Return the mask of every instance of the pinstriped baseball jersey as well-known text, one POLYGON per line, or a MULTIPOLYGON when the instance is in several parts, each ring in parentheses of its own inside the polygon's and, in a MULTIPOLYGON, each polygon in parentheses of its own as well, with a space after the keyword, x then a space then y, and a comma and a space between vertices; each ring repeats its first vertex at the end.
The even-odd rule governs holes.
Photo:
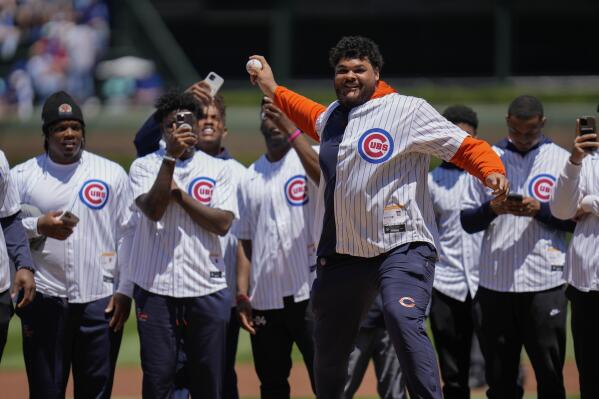
POLYGON ((469 234, 463 230, 460 221, 460 210, 464 195, 467 191, 469 178, 467 173, 451 164, 444 164, 429 173, 429 188, 439 233, 439 258, 435 267, 434 288, 451 298, 464 302, 469 292, 472 299, 478 290, 478 263, 480 252, 480 244, 483 233, 469 234))
MULTIPOLYGON (((20 205, 17 188, 13 178, 11 180, 9 165, 3 152, 0 149, 0 218, 4 218, 16 214, 20 209, 20 205)), ((6 247, 5 239, 2 228, 0 230, 0 292, 3 292, 9 288, 11 283, 10 278, 9 259, 6 247)))
MULTIPOLYGON (((369 101, 351 110, 339 148, 336 164, 336 180, 334 194, 334 213, 336 224, 336 249, 338 253, 364 257, 373 257, 409 242, 420 241, 434 244, 437 239, 437 231, 427 185, 427 175, 431 154, 448 161, 457 151, 467 134, 444 118, 424 100, 394 93, 369 101)), ((335 101, 316 121, 316 130, 321 136, 332 112, 340 105, 335 101)), ((321 184, 319 195, 324 195, 325 184, 321 184)))
MULTIPOLYGON (((531 292, 545 290, 564 284, 563 275, 566 247, 565 232, 550 227, 534 218, 506 214, 497 216, 485 231, 481 246, 479 281, 480 286, 500 292, 531 292)), ((543 203, 548 203, 556 180, 569 155, 564 149, 546 140, 537 147, 523 155, 508 148, 507 139, 494 146, 505 166, 511 192, 534 198, 543 203)), ((491 192, 478 181, 470 179, 468 193, 465 197, 462 209, 474 208, 492 199, 491 192)))
MULTIPOLYGON (((15 180, 19 192, 20 202, 36 206, 43 213, 60 210, 69 210, 80 219, 72 234, 66 240, 61 241, 48 237, 40 251, 31 251, 37 269, 35 276, 37 291, 50 296, 67 298, 71 303, 85 303, 114 294, 115 286, 119 292, 131 296, 132 286, 125 276, 126 262, 118 256, 120 245, 127 232, 127 226, 130 216, 128 205, 130 201, 130 192, 125 171, 118 164, 84 150, 79 162, 68 165, 60 165, 53 163, 46 153, 13 168, 11 175, 15 180)), ((37 236, 37 218, 25 218, 22 223, 30 236, 37 236)))
MULTIPOLYGON (((237 274, 236 270, 237 262, 237 246, 238 240, 233 233, 235 229, 234 225, 239 221, 235 219, 229 233, 223 237, 219 237, 222 248, 226 274, 226 279, 227 285, 232 293, 232 306, 236 306, 236 298, 235 296, 237 284, 236 280, 237 274)), ((236 200, 239 208, 239 186, 245 179, 247 168, 237 161, 231 158, 224 161, 228 164, 231 171, 231 180, 233 187, 236 200)))
POLYGON ((260 310, 279 309, 284 307, 283 297, 293 295, 296 302, 308 299, 314 276, 313 267, 316 263, 315 252, 316 243, 312 231, 315 214, 315 199, 312 194, 317 190, 314 184, 309 180, 298 156, 292 148, 282 159, 276 162, 270 162, 264 155, 249 167, 247 177, 241 188, 241 218, 238 223, 236 234, 240 239, 252 240, 252 251, 250 283, 250 299, 253 307, 260 310))
POLYGON ((595 154, 584 159, 581 167, 568 162, 558 178, 551 204, 551 209, 556 216, 564 219, 573 217, 579 205, 590 213, 582 217, 576 225, 567 255, 566 269, 564 275, 567 282, 581 291, 599 291, 599 252, 597 248, 599 241, 599 156, 595 154), (586 206, 586 202, 590 203, 586 206))
MULTIPOLYGON (((144 289, 156 294, 174 297, 195 297, 207 295, 226 288, 225 269, 219 237, 196 224, 180 205, 170 202, 161 220, 157 222, 152 221, 139 211, 133 199, 131 205, 140 215, 132 238, 130 260, 132 281, 144 289)), ((237 205, 229 167, 227 162, 210 156, 200 151, 196 151, 193 157, 183 161, 177 160, 173 178, 178 187, 183 190, 204 205, 230 212, 237 216, 237 205)), ((163 161, 165 150, 161 149, 153 153, 134 161, 130 170, 130 181, 134 199, 150 191, 163 161)))

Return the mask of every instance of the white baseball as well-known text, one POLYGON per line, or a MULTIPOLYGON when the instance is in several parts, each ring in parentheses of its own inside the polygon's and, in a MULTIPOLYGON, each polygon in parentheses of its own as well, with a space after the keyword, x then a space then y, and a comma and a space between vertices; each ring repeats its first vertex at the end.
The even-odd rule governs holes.
POLYGON ((258 71, 262 70, 263 67, 261 62, 259 60, 255 59, 250 59, 246 64, 246 70, 250 73, 253 71, 258 71))

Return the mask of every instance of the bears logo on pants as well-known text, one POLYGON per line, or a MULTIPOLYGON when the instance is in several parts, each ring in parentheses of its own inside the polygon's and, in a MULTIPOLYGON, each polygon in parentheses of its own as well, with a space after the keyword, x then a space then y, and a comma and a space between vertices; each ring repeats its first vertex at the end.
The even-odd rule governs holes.
POLYGON ((284 190, 287 201, 290 205, 295 206, 301 206, 307 203, 309 199, 308 194, 307 180, 306 176, 302 175, 297 175, 290 178, 285 184, 284 190))
POLYGON ((390 134, 385 130, 378 128, 374 128, 363 133, 358 142, 358 151, 361 157, 367 162, 376 164, 384 162, 390 158, 393 152, 394 146, 393 140, 390 134))
POLYGON ((212 179, 207 177, 197 177, 189 184, 188 193, 191 196, 199 202, 204 205, 209 206, 211 202, 212 193, 216 182, 212 179))
POLYGON ((553 176, 548 174, 539 174, 531 179, 529 186, 529 191, 531 196, 539 201, 544 203, 550 200, 553 189, 557 179, 553 176))
POLYGON ((103 209, 109 198, 109 193, 110 193, 108 184, 103 181, 96 179, 91 179, 84 182, 79 193, 79 196, 82 202, 88 207, 95 210, 103 209))

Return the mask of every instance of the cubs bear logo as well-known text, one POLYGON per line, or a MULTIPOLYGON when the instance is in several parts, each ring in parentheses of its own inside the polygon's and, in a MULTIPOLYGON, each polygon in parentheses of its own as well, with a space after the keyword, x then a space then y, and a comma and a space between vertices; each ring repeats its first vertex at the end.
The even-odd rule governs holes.
POLYGON ((375 163, 375 164, 384 162, 390 158, 393 152, 394 146, 393 140, 390 134, 385 130, 378 128, 368 129, 365 133, 363 133, 358 142, 358 151, 361 157, 366 161, 370 163, 375 163))
POLYGON ((64 103, 59 106, 58 109, 59 114, 72 113, 72 109, 71 105, 64 103))
POLYGON ((212 194, 216 183, 213 179, 206 177, 198 177, 193 180, 189 185, 188 194, 194 198, 199 202, 204 205, 209 206, 211 202, 212 194))
POLYGON ((79 193, 80 200, 88 207, 91 209, 96 210, 102 209, 108 201, 110 192, 108 184, 101 180, 95 179, 91 179, 84 182, 79 193))
POLYGON ((529 186, 529 192, 531 196, 541 202, 547 202, 550 200, 552 191, 554 186, 556 182, 556 178, 554 176, 547 174, 539 174, 531 179, 529 186))
POLYGON ((308 194, 307 179, 305 175, 297 175, 290 178, 285 184, 284 190, 287 201, 290 205, 295 206, 301 206, 307 203, 309 199, 308 194))

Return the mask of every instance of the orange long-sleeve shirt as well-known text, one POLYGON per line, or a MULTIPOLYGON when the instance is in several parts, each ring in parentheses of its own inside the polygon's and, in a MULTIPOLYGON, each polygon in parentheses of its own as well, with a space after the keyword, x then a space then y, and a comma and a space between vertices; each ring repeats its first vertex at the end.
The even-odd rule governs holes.
MULTIPOLYGON (((493 150, 489 144, 484 141, 471 137, 466 137, 459 148, 450 161, 457 166, 465 170, 479 179, 483 180, 492 173, 499 173, 505 175, 505 168, 499 157, 493 150)), ((315 127, 318 116, 326 110, 325 106, 298 94, 282 86, 278 86, 274 94, 274 102, 296 125, 302 131, 317 141, 320 141, 315 127)), ((379 81, 371 99, 377 98, 397 92, 384 81, 379 81)))

